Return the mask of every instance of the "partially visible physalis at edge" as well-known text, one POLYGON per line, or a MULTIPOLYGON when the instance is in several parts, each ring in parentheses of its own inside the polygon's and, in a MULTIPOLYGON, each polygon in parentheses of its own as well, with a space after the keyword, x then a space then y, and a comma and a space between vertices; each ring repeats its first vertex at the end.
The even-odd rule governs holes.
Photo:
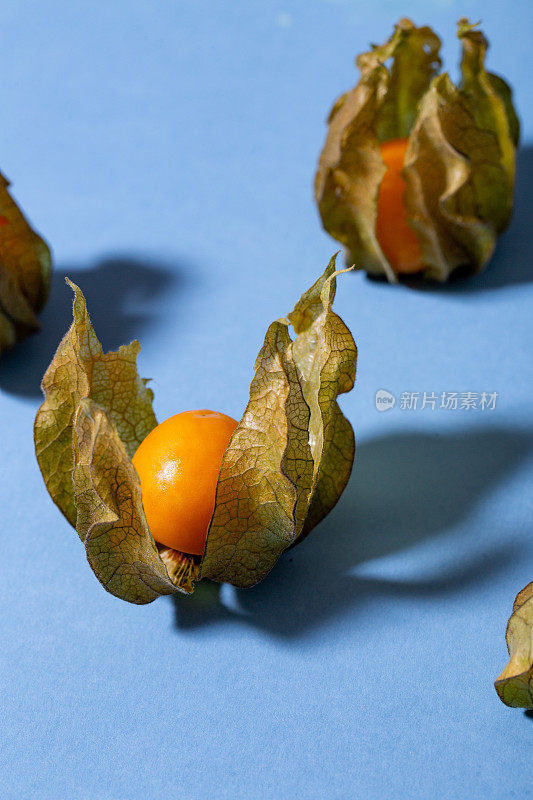
POLYGON ((19 340, 31 333, 38 331, 40 327, 37 315, 45 305, 49 293, 52 263, 49 248, 40 236, 33 231, 23 214, 9 193, 9 182, 0 172, 0 353, 11 347, 19 340))
POLYGON ((417 274, 444 283, 457 268, 476 273, 483 269, 493 253, 498 235, 507 227, 512 213, 516 149, 519 136, 519 123, 511 100, 511 89, 502 78, 484 70, 488 43, 482 32, 463 18, 458 22, 458 36, 462 46, 461 81, 456 87, 447 73, 440 73, 440 38, 427 26, 417 27, 408 19, 400 20, 388 42, 358 56, 356 63, 362 74, 357 86, 338 98, 329 116, 329 128, 316 175, 315 194, 324 228, 346 248, 346 262, 395 283, 401 275, 417 274))

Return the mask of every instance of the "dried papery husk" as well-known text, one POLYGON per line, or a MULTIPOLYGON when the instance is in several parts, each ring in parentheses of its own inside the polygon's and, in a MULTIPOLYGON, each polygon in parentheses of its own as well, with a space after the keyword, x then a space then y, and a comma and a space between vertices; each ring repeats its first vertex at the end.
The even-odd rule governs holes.
POLYGON ((50 287, 52 264, 50 250, 42 238, 33 231, 21 210, 10 195, 8 181, 0 172, 0 352, 10 348, 20 339, 39 330, 40 324, 37 315, 42 309, 47 299, 50 287))
POLYGON ((203 557, 192 556, 157 545, 150 534, 143 508, 139 478, 130 460, 141 441, 157 424, 152 407, 153 394, 137 373, 138 341, 105 355, 90 322, 82 292, 74 284, 74 319, 42 381, 45 399, 35 418, 35 451, 48 491, 84 543, 89 564, 104 587, 113 594, 132 603, 149 603, 158 596, 179 591, 190 594, 201 577, 247 587, 265 577, 284 550, 304 538, 337 501, 349 478, 354 454, 354 432, 337 404, 338 395, 351 389, 355 380, 356 347, 348 328, 332 310, 337 275, 334 257, 319 280, 304 294, 289 316, 271 324, 256 362, 248 406, 231 439, 223 459, 216 491, 216 500, 203 557))
POLYGON ((533 581, 517 594, 513 607, 513 611, 507 625, 506 638, 510 659, 506 667, 495 682, 495 687, 501 700, 508 706, 529 709, 533 709, 533 581))
POLYGON ((462 45, 461 82, 457 88, 446 73, 438 75, 440 39, 426 26, 417 29, 410 20, 400 20, 389 42, 357 57, 361 75, 358 85, 336 101, 329 118, 329 129, 315 180, 315 195, 325 229, 346 247, 346 260, 374 275, 385 275, 392 283, 398 280, 376 237, 377 203, 379 188, 386 169, 379 149, 382 142, 399 138, 408 138, 403 174, 406 184, 404 199, 410 224, 419 238, 426 278, 444 282, 460 266, 478 273, 492 256, 497 237, 508 224, 512 212, 516 148, 519 128, 509 87, 503 79, 484 70, 487 42, 483 34, 463 18, 458 23, 458 35, 462 45))

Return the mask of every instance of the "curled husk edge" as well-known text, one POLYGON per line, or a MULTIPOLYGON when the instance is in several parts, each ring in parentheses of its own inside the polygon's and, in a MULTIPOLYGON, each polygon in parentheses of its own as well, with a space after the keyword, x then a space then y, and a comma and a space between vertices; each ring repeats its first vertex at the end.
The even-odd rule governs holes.
POLYGON ((37 414, 34 429, 36 455, 48 492, 83 541, 90 566, 107 591, 132 603, 148 603, 158 596, 178 591, 191 593, 201 577, 245 587, 256 583, 268 573, 283 551, 302 540, 336 503, 351 473, 355 447, 353 430, 338 406, 337 396, 352 389, 355 380, 356 348, 351 332, 332 309, 337 275, 334 256, 322 276, 300 299, 290 315, 271 323, 256 362, 248 404, 224 455, 217 484, 216 499, 203 557, 195 557, 156 545, 150 533, 143 510, 140 484, 131 459, 140 443, 157 423, 152 407, 153 393, 137 373, 136 362, 140 347, 137 341, 105 354, 91 325, 82 291, 69 281, 74 292, 73 321, 43 378, 44 401, 37 414))
POLYGON ((386 168, 380 153, 380 143, 391 139, 408 138, 403 174, 406 185, 404 198, 410 225, 416 230, 425 266, 424 277, 443 282, 460 266, 478 273, 491 258, 498 235, 505 229, 511 217, 515 171, 515 155, 520 126, 513 107, 510 88, 502 78, 486 71, 484 64, 488 43, 483 34, 465 18, 458 22, 458 36, 462 46, 461 85, 455 86, 447 73, 440 74, 440 38, 427 26, 417 27, 408 19, 401 19, 389 41, 356 58, 361 75, 358 85, 336 100, 328 120, 329 128, 315 180, 315 195, 324 228, 346 248, 346 260, 375 275, 385 275, 392 283, 398 280, 376 238, 377 196, 386 168))

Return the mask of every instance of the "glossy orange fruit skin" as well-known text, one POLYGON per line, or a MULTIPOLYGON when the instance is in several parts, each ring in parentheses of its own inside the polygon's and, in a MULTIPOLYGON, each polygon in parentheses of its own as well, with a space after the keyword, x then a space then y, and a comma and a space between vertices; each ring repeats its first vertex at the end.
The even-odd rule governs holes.
POLYGON ((139 446, 132 460, 140 480, 143 505, 150 531, 156 542, 188 554, 203 554, 207 531, 214 507, 217 481, 223 456, 238 421, 221 413, 203 409, 183 412, 171 417, 154 428, 139 446))
POLYGON ((377 202, 377 211, 376 234, 380 246, 394 271, 400 274, 416 273, 424 268, 421 249, 416 233, 409 224, 404 199, 406 185, 401 173, 404 163, 408 141, 406 138, 386 141, 380 147, 382 157, 387 169, 380 185, 377 202))

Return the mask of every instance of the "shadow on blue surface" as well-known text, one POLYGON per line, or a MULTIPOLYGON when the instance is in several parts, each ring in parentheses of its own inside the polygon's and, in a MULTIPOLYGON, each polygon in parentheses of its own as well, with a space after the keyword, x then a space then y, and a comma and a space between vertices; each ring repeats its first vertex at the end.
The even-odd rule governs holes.
POLYGON ((54 272, 49 300, 41 316, 42 328, 40 332, 22 341, 12 350, 2 355, 0 362, 0 389, 9 393, 25 396, 41 397, 40 384, 42 377, 62 337, 72 322, 72 292, 65 282, 65 276, 70 277, 84 292, 93 324, 105 350, 115 349, 141 336, 157 317, 157 301, 173 284, 188 281, 190 271, 178 271, 175 265, 166 266, 162 264, 133 258, 116 256, 103 259, 86 268, 58 269, 54 272))
POLYGON ((517 157, 517 164, 514 211, 510 226, 502 235, 498 241, 494 255, 485 270, 478 275, 466 275, 457 270, 448 283, 442 284, 415 279, 405 280, 405 284, 416 290, 434 292, 445 294, 464 294, 481 292, 487 290, 498 289, 508 286, 533 282, 533 254, 531 250, 531 222, 533 218, 533 194, 530 189, 533 184, 533 146, 528 145, 519 150, 517 157))
POLYGON ((503 479, 507 479, 533 452, 533 431, 511 428, 482 429, 439 434, 408 432, 363 442, 358 448, 354 473, 338 507, 301 546, 287 553, 261 583, 249 589, 236 590, 237 613, 221 603, 218 585, 201 583, 193 597, 174 596, 177 628, 190 628, 226 619, 235 619, 283 637, 296 637, 372 597, 409 595, 415 598, 445 597, 466 587, 485 581, 519 557, 519 543, 510 541, 508 530, 488 529, 482 541, 465 542, 457 556, 457 565, 426 579, 378 579, 348 574, 357 564, 389 555, 459 526, 481 500, 503 479))

